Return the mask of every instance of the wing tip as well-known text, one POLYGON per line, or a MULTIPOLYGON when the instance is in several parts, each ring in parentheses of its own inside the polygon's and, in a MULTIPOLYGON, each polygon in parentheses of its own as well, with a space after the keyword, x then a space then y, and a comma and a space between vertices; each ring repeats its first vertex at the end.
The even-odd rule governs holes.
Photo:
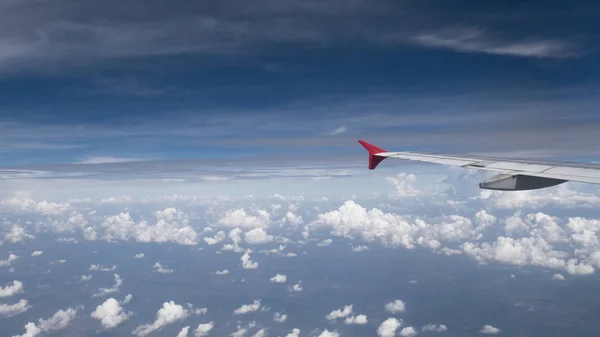
POLYGON ((363 140, 358 140, 359 143, 368 151, 369 155, 369 164, 368 169, 373 170, 387 157, 379 156, 376 154, 387 152, 387 151, 363 140))

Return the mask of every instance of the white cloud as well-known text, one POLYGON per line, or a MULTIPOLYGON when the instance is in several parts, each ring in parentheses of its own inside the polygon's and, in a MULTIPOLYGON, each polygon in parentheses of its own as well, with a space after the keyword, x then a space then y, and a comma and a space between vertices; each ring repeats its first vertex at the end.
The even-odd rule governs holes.
POLYGON ((551 278, 552 280, 563 281, 565 280, 565 277, 563 275, 556 273, 558 274, 554 274, 551 278))
POLYGON ((273 320, 278 323, 282 323, 286 321, 288 316, 289 315, 278 312, 275 312, 274 315, 273 320))
POLYGON ((181 210, 174 208, 168 208, 154 212, 155 222, 152 223, 144 220, 139 221, 135 221, 129 213, 121 213, 117 215, 106 217, 101 225, 104 230, 104 239, 111 242, 117 240, 126 241, 133 239, 138 242, 145 242, 143 243, 155 242, 159 243, 166 242, 171 242, 183 245, 196 245, 198 240, 198 236, 195 230, 190 226, 188 217, 181 210))
POLYGON ((242 238, 241 239, 242 230, 239 228, 235 228, 231 230, 228 235, 231 240, 234 244, 235 246, 239 245, 240 242, 241 244, 242 238))
POLYGON ((496 334, 500 332, 501 330, 493 326, 489 325, 485 325, 481 328, 480 333, 485 334, 496 334))
POLYGON ((365 251, 369 249, 368 246, 360 245, 358 246, 354 246, 350 249, 354 252, 360 252, 365 251))
POLYGON ((344 324, 363 325, 368 323, 368 321, 367 316, 363 314, 359 314, 359 315, 347 317, 344 321, 344 324))
POLYGON ((491 244, 487 243, 482 243, 478 245, 468 242, 461 245, 462 250, 467 254, 471 256, 481 263, 486 263, 490 261, 495 261, 507 264, 522 266, 527 265, 533 265, 566 270, 570 274, 575 274, 584 275, 594 273, 594 268, 591 266, 573 259, 568 259, 568 253, 554 250, 552 245, 540 237, 524 237, 517 239, 502 236, 497 238, 495 242, 491 244))
POLYGON ((113 298, 109 298, 95 309, 91 314, 92 318, 99 320, 105 329, 109 329, 114 328, 130 318, 134 314, 131 312, 125 312, 118 301, 113 298))
POLYGON ((284 218, 285 222, 290 224, 296 226, 303 224, 304 222, 303 218, 300 216, 288 211, 286 214, 286 216, 284 218))
POLYGON ((286 275, 278 274, 270 278, 270 282, 275 283, 283 283, 287 282, 287 277, 286 275))
POLYGON ((166 274, 173 273, 174 270, 173 269, 169 269, 165 266, 163 265, 158 262, 156 262, 154 266, 153 264, 153 271, 157 273, 166 274))
POLYGON ((86 282, 91 280, 92 279, 92 275, 81 275, 80 280, 80 282, 86 282))
POLYGON ((268 235, 264 229, 260 228, 256 228, 249 231, 244 235, 245 241, 249 244, 265 244, 270 242, 274 239, 272 235, 268 235))
POLYGON ((224 232, 222 231, 220 231, 216 233, 214 237, 206 237, 202 239, 209 245, 213 245, 217 244, 221 242, 225 239, 226 236, 224 232))
POLYGON ((11 266, 14 262, 18 260, 18 256, 14 254, 9 254, 8 258, 5 260, 0 260, 0 267, 6 267, 11 266))
POLYGON ((508 41, 503 41, 488 35, 483 31, 478 29, 467 27, 468 28, 448 29, 441 31, 424 33, 413 36, 412 41, 418 44, 426 47, 435 48, 449 49, 461 52, 472 52, 521 57, 546 58, 561 58, 573 55, 570 45, 558 40, 544 40, 528 39, 516 42, 508 41))
POLYGON ((144 258, 145 254, 143 253, 138 253, 134 255, 134 257, 135 259, 139 259, 144 258))
POLYGON ((25 330, 25 334, 16 337, 34 337, 39 335, 43 332, 51 332, 65 329, 77 315, 78 310, 83 309, 83 305, 75 308, 69 308, 66 310, 59 309, 54 315, 48 319, 39 319, 38 324, 31 322, 28 323, 24 326, 25 330))
POLYGON ((9 297, 19 294, 23 293, 24 291, 23 285, 22 281, 14 280, 11 285, 10 283, 3 287, 0 286, 0 298, 9 297))
POLYGON ((325 247, 331 245, 333 241, 331 240, 333 239, 325 239, 318 243, 317 244, 318 247, 325 247))
POLYGON ((24 228, 21 227, 16 225, 13 225, 10 231, 6 234, 5 235, 5 239, 10 242, 13 243, 22 243, 26 241, 26 240, 33 239, 35 236, 31 234, 26 233, 24 228))
POLYGON ((24 299, 21 299, 21 300, 15 303, 11 304, 0 304, 0 316, 5 317, 10 317, 18 315, 23 313, 27 311, 31 306, 29 306, 28 301, 24 299))
POLYGON ((49 332, 54 331, 61 330, 67 327, 70 323, 76 316, 78 310, 83 309, 83 307, 79 307, 75 308, 69 308, 66 310, 59 310, 50 318, 46 320, 40 319, 38 325, 43 332, 49 332))
POLYGON ((1 205, 11 210, 19 212, 34 213, 38 213, 46 215, 57 215, 72 211, 72 207, 68 203, 64 204, 42 201, 38 202, 32 199, 28 198, 13 197, 13 198, 6 199, 1 201, 0 204, 1 205))
POLYGON ((242 267, 245 269, 254 269, 258 268, 258 264, 257 262, 253 262, 250 258, 250 254, 247 252, 240 258, 242 262, 242 267))
POLYGON ((317 337, 338 337, 341 335, 335 331, 330 331, 326 329, 317 337))
POLYGON ((31 256, 33 257, 37 256, 41 256, 43 253, 43 251, 36 251, 32 252, 31 256))
POLYGON ((42 330, 34 323, 32 322, 28 322, 24 327, 25 329, 25 333, 21 335, 13 336, 14 337, 35 337, 41 334, 42 330))
POLYGON ((291 333, 290 333, 285 337, 299 337, 300 335, 300 330, 296 328, 294 328, 291 333))
POLYGON ((394 301, 386 304, 385 306, 385 310, 393 314, 405 312, 405 302, 401 300, 396 300, 394 301))
POLYGON ((388 318, 388 319, 381 323, 377 330, 378 336, 381 337, 394 337, 398 328, 401 326, 401 321, 395 318, 388 318))
POLYGON ((256 300, 251 304, 246 304, 234 310, 233 313, 235 315, 241 315, 249 313, 258 311, 261 307, 261 300, 256 300))
POLYGON ((203 337, 208 336, 209 332, 213 329, 214 325, 214 323, 212 320, 211 322, 202 324, 199 324, 197 328, 194 331, 194 336, 197 337, 203 337))
POLYGON ((243 337, 247 334, 248 330, 248 329, 238 325, 237 330, 229 335, 229 336, 234 337, 243 337))
POLYGON ((133 295, 131 294, 127 294, 124 299, 121 303, 123 305, 127 304, 133 299, 133 295))
POLYGON ((100 288, 97 293, 94 294, 93 297, 99 297, 114 293, 119 292, 121 286, 123 282, 119 275, 120 274, 114 274, 115 283, 114 284, 111 288, 100 288))
POLYGON ((401 330, 400 335, 400 336, 405 337, 413 337, 417 335, 417 332, 413 327, 409 326, 410 327, 405 327, 401 330))
POLYGON ((183 307, 184 306, 179 305, 172 301, 168 302, 164 302, 162 307, 157 313, 155 322, 151 324, 147 324, 138 326, 132 333, 141 337, 146 336, 151 333, 159 330, 166 326, 185 319, 190 315, 190 312, 183 307))
POLYGON ((444 332, 448 330, 447 326, 443 324, 428 324, 422 327, 422 331, 427 332, 444 332))
POLYGON ((335 310, 329 313, 326 317, 329 320, 335 320, 339 318, 344 318, 348 316, 352 313, 353 307, 353 305, 347 305, 342 309, 335 310))
POLYGON ((265 228, 271 221, 269 213, 263 210, 259 210, 256 215, 251 215, 247 213, 244 209, 236 209, 234 210, 229 210, 218 222, 219 225, 225 227, 237 227, 245 229, 254 228, 265 228))
POLYGON ((229 274, 229 270, 225 269, 224 270, 218 271, 214 274, 219 275, 225 275, 229 274))
POLYGON ((188 337, 188 333, 189 333, 190 326, 185 326, 187 327, 182 328, 182 330, 178 333, 176 337, 188 337))
POLYGON ((92 271, 98 271, 107 272, 116 270, 117 266, 115 265, 114 265, 111 267, 106 267, 102 265, 94 264, 92 265, 90 265, 89 270, 92 271))
POLYGON ((262 328, 258 330, 253 336, 254 337, 266 337, 267 335, 267 330, 264 328, 262 328))
POLYGON ((423 193, 412 186, 412 183, 416 181, 416 176, 413 174, 408 174, 401 172, 394 177, 390 177, 386 179, 389 181, 395 186, 396 190, 391 196, 394 197, 414 197, 423 193))
POLYGON ((346 132, 347 130, 345 126, 341 126, 337 128, 336 129, 329 133, 329 135, 336 135, 341 134, 346 132))
POLYGON ((303 291, 303 286, 302 288, 301 282, 300 282, 296 284, 291 287, 290 288, 291 291, 299 292, 303 291))

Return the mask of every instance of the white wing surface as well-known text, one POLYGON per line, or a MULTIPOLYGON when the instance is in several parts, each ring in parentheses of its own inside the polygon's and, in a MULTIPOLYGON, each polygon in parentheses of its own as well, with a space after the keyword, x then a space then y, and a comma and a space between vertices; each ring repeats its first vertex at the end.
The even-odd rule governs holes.
POLYGON ((500 175, 481 183, 480 187, 489 189, 508 190, 526 190, 547 187, 568 181, 600 184, 600 166, 587 163, 558 163, 530 161, 518 159, 483 157, 464 155, 452 155, 409 152, 389 152, 363 141, 359 141, 369 152, 369 168, 373 169, 386 158, 393 158, 454 166, 498 172, 500 175))

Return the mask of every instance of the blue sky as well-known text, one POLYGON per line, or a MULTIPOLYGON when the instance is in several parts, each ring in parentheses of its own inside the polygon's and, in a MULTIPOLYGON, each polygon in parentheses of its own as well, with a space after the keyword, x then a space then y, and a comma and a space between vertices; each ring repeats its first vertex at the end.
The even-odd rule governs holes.
POLYGON ((33 1, 3 2, 0 66, 0 96, 3 131, 3 166, 78 162, 90 157, 138 158, 142 159, 239 158, 261 154, 294 154, 308 160, 312 154, 353 155, 361 150, 354 141, 359 137, 381 142, 383 147, 451 151, 514 151, 525 148, 555 157, 573 156, 568 149, 578 145, 584 157, 597 157, 596 115, 598 78, 595 27, 598 7, 592 2, 515 1, 496 5, 464 0, 449 6, 431 2, 361 1, 261 1, 251 6, 232 1, 211 4, 203 1, 174 7, 163 1, 144 1, 144 11, 134 10, 142 6, 140 0, 100 6, 60 1, 40 4, 33 1), (531 134, 541 134, 538 141, 530 141, 531 134))

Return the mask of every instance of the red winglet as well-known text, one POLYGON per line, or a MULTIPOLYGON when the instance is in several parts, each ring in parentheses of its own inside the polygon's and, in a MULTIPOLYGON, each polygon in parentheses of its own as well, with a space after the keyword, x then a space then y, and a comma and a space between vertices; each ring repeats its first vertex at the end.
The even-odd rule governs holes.
POLYGON ((378 164, 382 162, 386 157, 381 156, 377 156, 377 154, 382 153, 387 151, 369 143, 363 140, 359 140, 358 142, 369 152, 369 169, 372 170, 376 168, 378 164))

